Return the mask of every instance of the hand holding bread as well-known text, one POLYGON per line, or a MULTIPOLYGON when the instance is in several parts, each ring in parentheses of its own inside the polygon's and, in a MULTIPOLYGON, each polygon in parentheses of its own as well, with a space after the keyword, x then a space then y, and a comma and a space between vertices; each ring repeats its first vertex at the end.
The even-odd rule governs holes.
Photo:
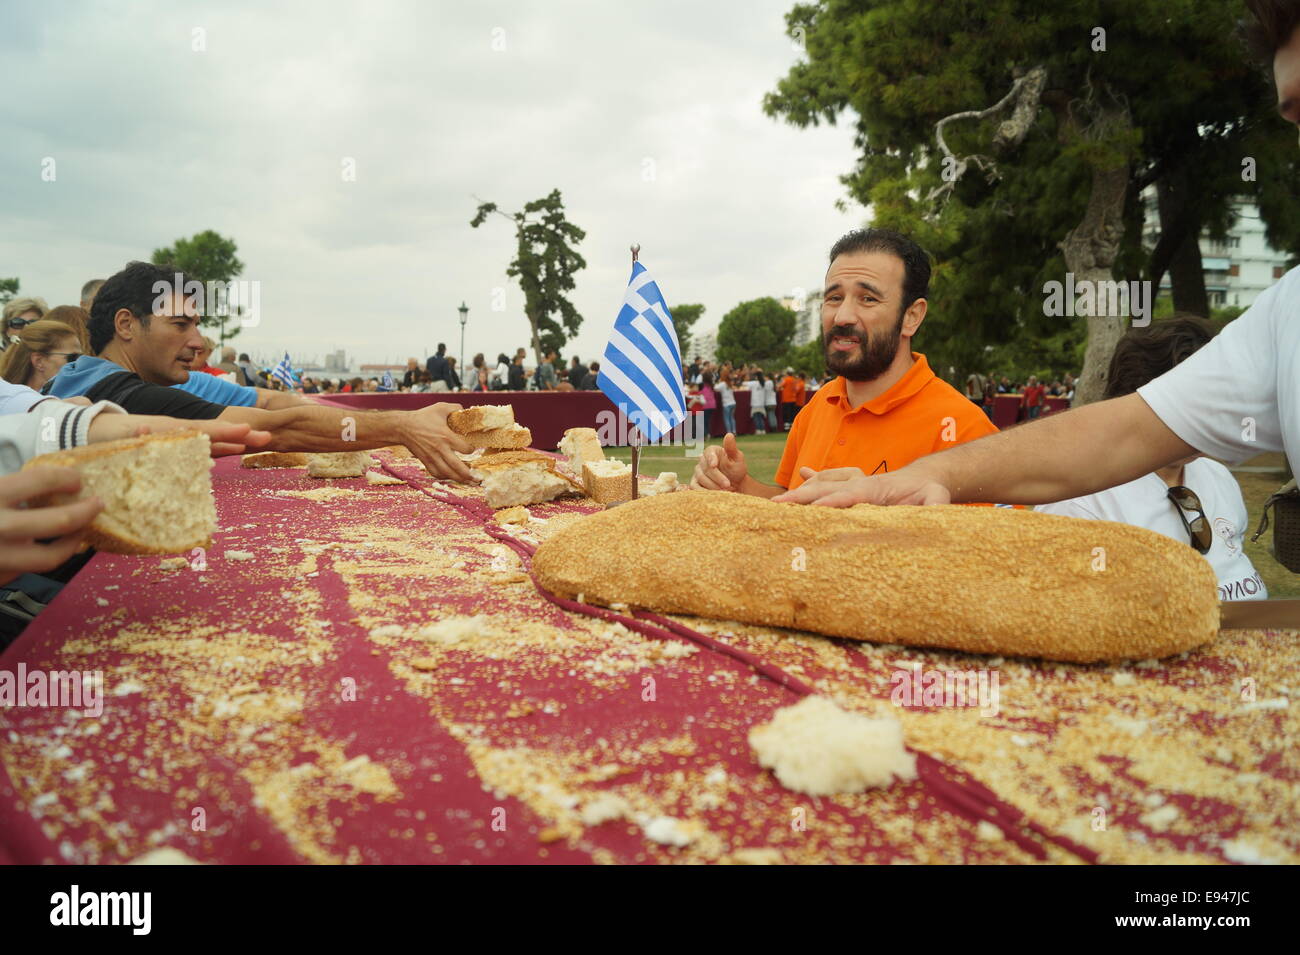
POLYGON ((743 452, 739 450, 734 434, 727 433, 721 446, 714 445, 706 448, 697 463, 691 483, 691 487, 712 490, 738 491, 748 473, 743 452))
POLYGON ((104 506, 103 501, 94 496, 64 504, 39 504, 43 500, 77 494, 81 489, 81 477, 75 469, 68 467, 37 467, 0 477, 0 585, 4 585, 24 573, 43 573, 53 570, 74 555, 80 548, 86 531, 104 506))
POLYGON ((461 409, 457 403, 439 402, 417 411, 407 412, 403 423, 400 443, 422 462, 432 476, 470 483, 472 479, 468 469, 454 452, 468 453, 471 449, 471 444, 448 425, 448 417, 461 409))

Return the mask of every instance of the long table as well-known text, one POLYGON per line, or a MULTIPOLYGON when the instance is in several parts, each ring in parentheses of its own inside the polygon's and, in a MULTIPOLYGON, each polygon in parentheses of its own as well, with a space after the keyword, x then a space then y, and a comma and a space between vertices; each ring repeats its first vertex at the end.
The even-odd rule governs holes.
MULTIPOLYGON (((1300 661, 1297 633, 1234 631, 1184 657, 1129 666, 1072 666, 868 644, 727 622, 611 611, 549 598, 528 576, 529 555, 537 542, 597 507, 579 498, 535 507, 528 526, 500 525, 475 488, 434 483, 411 459, 385 451, 376 455, 404 484, 374 487, 362 479, 313 480, 301 469, 250 471, 225 458, 213 470, 219 529, 211 547, 168 570, 160 558, 98 554, 0 660, 0 671, 63 672, 103 684, 102 713, 87 705, 0 707, 0 859, 26 863, 120 863, 167 848, 212 863, 506 862, 1300 862, 1299 714, 1287 701, 1300 661), (918 758, 919 779, 864 793, 815 798, 788 790, 756 762, 746 740, 749 729, 810 692, 828 694, 851 711, 895 714, 918 758), (903 677, 980 671, 1001 687, 995 712, 895 696, 903 677)), ((703 540, 698 565, 664 568, 667 574, 704 574, 718 557, 703 540)), ((787 563, 756 540, 747 560, 787 563)), ((1088 626, 1064 608, 1043 626, 1088 626)))
MULTIPOLYGON (((452 402, 468 407, 483 404, 512 404, 517 422, 531 430, 533 447, 546 449, 556 448, 566 429, 576 427, 608 428, 609 440, 603 443, 613 446, 625 444, 626 427, 617 426, 615 405, 600 391, 537 392, 533 391, 497 391, 493 392, 390 393, 357 393, 309 396, 314 400, 331 406, 371 410, 416 410, 438 402, 452 402)), ((755 433, 750 410, 750 394, 737 391, 736 433, 742 435, 755 433)), ((726 432, 720 407, 713 416, 710 429, 712 437, 721 438, 726 432)), ((678 426, 663 439, 664 443, 680 444, 683 440, 683 426, 678 426)))

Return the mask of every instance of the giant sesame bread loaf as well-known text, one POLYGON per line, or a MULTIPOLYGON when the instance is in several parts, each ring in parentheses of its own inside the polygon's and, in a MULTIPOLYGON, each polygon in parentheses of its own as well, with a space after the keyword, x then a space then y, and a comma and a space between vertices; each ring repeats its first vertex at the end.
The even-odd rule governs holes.
POLYGON ((1219 623, 1216 577, 1208 562, 1188 545, 1140 527, 1008 509, 953 506, 858 506, 848 509, 783 504, 736 493, 693 491, 645 498, 580 519, 540 544, 532 563, 540 584, 558 595, 603 605, 621 602, 635 607, 797 629, 860 640, 1077 662, 1164 657, 1213 641, 1219 623), (699 557, 703 545, 731 556, 702 570, 699 557))
POLYGON ((103 551, 127 554, 184 554, 196 547, 209 547, 215 524, 215 509, 211 492, 209 438, 198 431, 174 431, 161 434, 104 442, 38 456, 25 463, 24 469, 43 466, 72 467, 80 472, 82 484, 79 494, 55 496, 50 503, 64 503, 94 495, 101 498, 105 506, 93 522, 86 538, 89 545, 103 551))

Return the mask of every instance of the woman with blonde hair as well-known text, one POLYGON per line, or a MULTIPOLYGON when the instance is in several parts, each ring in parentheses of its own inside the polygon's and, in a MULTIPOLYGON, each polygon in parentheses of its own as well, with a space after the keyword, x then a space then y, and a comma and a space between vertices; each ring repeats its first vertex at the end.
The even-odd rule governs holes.
POLYGON ((49 310, 47 303, 39 297, 22 297, 11 300, 4 306, 0 323, 0 350, 6 350, 17 338, 25 327, 42 319, 49 310))
POLYGON ((90 318, 89 313, 79 306, 69 305, 60 305, 45 313, 44 320, 61 322, 71 327, 77 335, 80 345, 80 349, 83 354, 90 354, 89 345, 88 325, 90 318))
POLYGON ((0 378, 12 383, 24 385, 38 391, 66 365, 80 357, 83 352, 75 329, 67 323, 44 319, 23 327, 17 339, 0 358, 0 378))

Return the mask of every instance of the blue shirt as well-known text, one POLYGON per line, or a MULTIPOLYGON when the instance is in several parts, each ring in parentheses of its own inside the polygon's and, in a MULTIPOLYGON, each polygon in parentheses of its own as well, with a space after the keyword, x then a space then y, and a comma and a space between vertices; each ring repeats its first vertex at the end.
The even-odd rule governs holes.
POLYGON ((186 382, 171 386, 213 403, 222 405, 252 407, 256 406, 257 393, 255 388, 237 385, 222 378, 203 372, 191 372, 186 382))

